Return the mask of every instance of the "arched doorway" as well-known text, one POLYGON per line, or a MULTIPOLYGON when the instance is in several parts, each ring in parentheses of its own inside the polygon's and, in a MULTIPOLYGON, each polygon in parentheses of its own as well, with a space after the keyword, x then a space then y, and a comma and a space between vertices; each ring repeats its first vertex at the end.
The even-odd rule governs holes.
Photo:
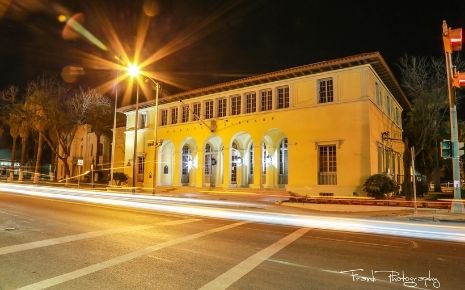
POLYGON ((236 141, 235 140, 232 144, 231 155, 231 185, 237 185, 237 167, 241 165, 242 161, 242 158, 239 149, 239 147, 236 141))
POLYGON ((192 152, 190 146, 186 143, 182 148, 182 154, 181 161, 182 159, 181 170, 181 181, 182 185, 186 186, 190 184, 190 171, 192 167, 192 152))
POLYGON ((278 164, 279 168, 278 177, 278 183, 280 187, 282 187, 288 184, 288 140, 287 138, 283 138, 280 143, 279 148, 278 164))

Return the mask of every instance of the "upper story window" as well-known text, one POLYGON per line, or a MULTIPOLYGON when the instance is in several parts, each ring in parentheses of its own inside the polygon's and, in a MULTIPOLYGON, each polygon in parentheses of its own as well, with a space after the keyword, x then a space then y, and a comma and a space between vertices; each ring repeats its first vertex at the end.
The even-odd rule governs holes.
POLYGON ((320 103, 324 103, 333 102, 334 95, 333 88, 333 79, 331 78, 325 78, 327 79, 322 79, 318 80, 319 102, 320 103))
POLYGON ((186 105, 182 106, 182 123, 184 123, 189 121, 189 105, 186 105))
POLYGON ((272 90, 270 89, 267 89, 260 91, 261 105, 261 106, 260 110, 263 111, 271 110, 272 108, 272 90))
POLYGON ((201 103, 194 103, 193 106, 193 116, 194 120, 198 120, 200 119, 201 109, 201 103))
POLYGON ((279 87, 277 90, 277 98, 278 104, 277 104, 279 109, 284 108, 288 108, 289 106, 289 87, 287 86, 282 86, 284 87, 279 87))
POLYGON ((378 82, 376 82, 375 85, 375 89, 376 103, 378 106, 382 106, 382 99, 380 86, 378 82))
POLYGON ((226 98, 221 98, 217 100, 218 107, 217 108, 217 117, 222 117, 226 116, 227 100, 226 98))
POLYGON ((162 110, 161 111, 161 125, 163 126, 168 124, 168 110, 164 109, 162 110))
POLYGON ((256 112, 256 96, 255 92, 250 92, 252 93, 247 93, 245 94, 246 104, 246 113, 249 113, 256 112))
POLYGON ((389 96, 387 96, 387 115, 392 118, 392 98, 389 96))
POLYGON ((142 129, 147 127, 147 113, 145 112, 143 112, 139 114, 138 123, 138 129, 142 129))
POLYGON ((178 107, 176 107, 171 109, 171 124, 176 124, 178 121, 178 107))
POLYGON ((231 97, 231 115, 237 115, 241 113, 241 97, 240 95, 236 95, 231 97))
POLYGON ((209 101, 205 101, 205 119, 209 119, 213 118, 213 100, 207 100, 209 101))

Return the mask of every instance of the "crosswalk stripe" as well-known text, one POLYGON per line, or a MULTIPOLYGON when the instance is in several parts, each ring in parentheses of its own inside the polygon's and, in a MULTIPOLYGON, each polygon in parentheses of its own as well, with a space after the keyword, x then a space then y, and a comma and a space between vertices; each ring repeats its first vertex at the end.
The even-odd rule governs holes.
POLYGON ((15 245, 7 246, 0 248, 0 255, 3 255, 33 249, 65 243, 98 237, 106 235, 128 232, 135 231, 143 230, 152 228, 156 226, 163 226, 176 225, 194 222, 201 220, 199 219, 182 219, 180 220, 156 223, 152 225, 141 225, 118 228, 105 230, 95 231, 79 234, 44 240, 15 245))
POLYGON ((231 286, 235 282, 258 266, 264 261, 278 252, 282 249, 302 236, 310 230, 309 228, 301 228, 285 237, 273 244, 251 256, 219 276, 202 287, 198 290, 214 290, 225 289, 231 286))
POLYGON ((215 233, 223 231, 240 226, 248 222, 238 222, 232 224, 204 231, 161 243, 136 251, 99 263, 64 274, 16 289, 19 290, 34 290, 43 289, 57 285, 83 276, 132 260, 158 250, 203 237, 215 233))

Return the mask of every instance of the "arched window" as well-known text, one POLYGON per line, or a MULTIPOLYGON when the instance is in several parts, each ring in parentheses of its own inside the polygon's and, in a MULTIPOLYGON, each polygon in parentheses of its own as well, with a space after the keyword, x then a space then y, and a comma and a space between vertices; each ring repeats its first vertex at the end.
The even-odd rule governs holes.
POLYGON ((163 169, 163 173, 166 174, 170 173, 169 172, 169 170, 168 165, 165 165, 163 169))

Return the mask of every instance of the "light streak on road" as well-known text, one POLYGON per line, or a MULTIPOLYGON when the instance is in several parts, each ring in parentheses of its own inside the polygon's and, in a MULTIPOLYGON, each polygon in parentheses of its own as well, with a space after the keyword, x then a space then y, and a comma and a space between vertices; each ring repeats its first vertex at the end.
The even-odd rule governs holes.
POLYGON ((229 202, 201 200, 206 206, 193 205, 195 201, 200 204, 199 200, 192 199, 130 195, 126 194, 108 193, 52 187, 26 185, 8 184, 0 183, 0 191, 8 192, 17 194, 97 204, 127 207, 155 211, 206 217, 239 220, 254 222, 300 227, 304 227, 373 234, 389 235, 405 237, 458 242, 465 243, 465 227, 445 225, 439 225, 412 223, 397 221, 384 221, 363 219, 305 215, 287 214, 214 207, 222 205, 227 206, 229 202))

